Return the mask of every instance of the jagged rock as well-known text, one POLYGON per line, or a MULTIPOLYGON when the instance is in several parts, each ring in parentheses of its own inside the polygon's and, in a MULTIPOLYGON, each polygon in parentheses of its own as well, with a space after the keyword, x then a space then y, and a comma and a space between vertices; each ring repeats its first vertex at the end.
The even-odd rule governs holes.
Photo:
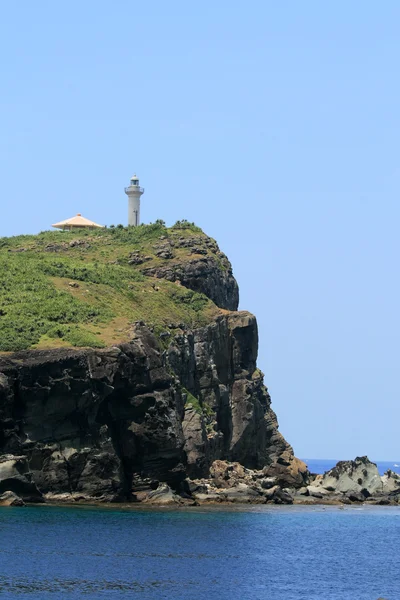
POLYGON ((265 499, 262 494, 253 488, 248 485, 244 483, 239 483, 235 486, 230 488, 223 489, 223 494, 228 502, 248 503, 252 503, 265 502, 265 499))
POLYGON ((168 485, 164 484, 160 484, 156 490, 150 492, 144 502, 148 504, 171 505, 181 504, 181 499, 174 493, 168 485))
POLYGON ((304 462, 294 456, 292 448, 291 447, 282 451, 275 462, 264 469, 265 474, 277 478, 279 484, 283 487, 294 487, 298 488, 303 486, 309 482, 309 474, 307 466, 304 462))
POLYGON ((25 506, 25 502, 18 496, 13 492, 11 491, 5 491, 4 493, 0 494, 0 506, 25 506))
POLYGON ((65 249, 67 246, 67 244, 49 244, 45 246, 44 250, 47 252, 58 252, 61 250, 65 249))
POLYGON ((323 488, 311 485, 310 485, 306 487, 307 495, 312 496, 318 498, 323 498, 323 496, 325 496, 329 494, 329 492, 323 488))
POLYGON ((12 492, 19 495, 25 500, 31 501, 40 500, 41 494, 36 485, 32 480, 32 474, 29 468, 28 462, 25 456, 6 455, 0 456, 0 494, 7 492, 12 492))
MULTIPOLYGON (((257 324, 254 316, 246 312, 239 312, 219 317, 209 326, 192 331, 179 332, 172 339, 166 355, 167 362, 182 384, 198 401, 202 409, 200 417, 207 429, 207 439, 197 418, 195 428, 190 430, 190 443, 188 448, 191 464, 195 464, 194 476, 207 477, 209 465, 216 459, 223 459, 233 462, 238 462, 249 468, 261 468, 277 459, 286 451, 287 455, 286 464, 290 465, 290 455, 293 459, 293 450, 279 433, 276 417, 271 408, 271 399, 264 385, 262 374, 257 368, 256 363, 258 348, 257 324), (190 444, 195 444, 196 455, 192 454, 190 444), (204 447, 204 458, 200 457, 204 447)), ((281 465, 280 471, 282 475, 287 471, 286 465, 281 465)))
MULTIPOLYGON (((243 504, 250 503, 265 503, 267 500, 267 495, 262 490, 243 482, 238 482, 231 487, 221 486, 216 486, 214 481, 210 484, 207 483, 192 485, 191 488, 193 496, 197 501, 202 503, 206 502, 231 503, 239 503, 243 504)), ((271 498, 275 495, 271 494, 271 498)))
POLYGON ((351 502, 358 502, 362 503, 364 502, 366 498, 363 493, 359 492, 354 492, 355 491, 347 493, 347 496, 351 502))
POLYGON ((379 505, 385 506, 388 505, 395 504, 390 498, 386 497, 381 497, 383 498, 378 498, 374 499, 374 504, 379 505))
POLYGON ((199 258, 194 258, 185 262, 172 263, 171 258, 172 251, 160 250, 159 253, 161 258, 168 258, 168 264, 154 267, 147 267, 142 270, 143 274, 172 281, 178 280, 186 287, 194 291, 203 293, 215 302, 216 305, 227 310, 237 310, 239 302, 239 292, 237 283, 232 273, 232 268, 230 263, 226 257, 222 258, 212 255, 199 258), (161 256, 166 252, 168 256, 161 256), (221 263, 223 267, 221 270, 221 263))
POLYGON ((190 253, 191 254, 197 254, 202 255, 204 256, 208 254, 208 250, 206 248, 198 247, 199 246, 191 248, 190 253))
POLYGON ((381 478, 382 482, 382 492, 388 494, 400 494, 400 475, 396 473, 389 469, 384 474, 381 478))
POLYGON ((163 248, 165 249, 160 249, 156 251, 156 255, 158 258, 167 259, 172 259, 174 255, 173 254, 172 250, 169 248, 163 248))
POLYGON ((148 261, 149 261, 153 260, 151 256, 145 256, 143 255, 139 252, 132 252, 128 261, 128 264, 133 265, 140 265, 148 261))
POLYGON ((90 244, 87 240, 79 239, 75 239, 77 240, 73 240, 67 245, 71 248, 78 247, 86 249, 90 248, 90 244))
POLYGON ((265 492, 265 497, 267 501, 272 502, 276 504, 293 504, 293 497, 287 492, 283 490, 280 486, 276 485, 265 492))
POLYGON ((262 489, 267 490, 268 490, 277 485, 277 478, 273 477, 270 477, 266 478, 262 478, 259 482, 260 485, 262 489))
POLYGON ((185 443, 184 448, 187 458, 187 472, 190 477, 198 477, 207 471, 208 467, 207 453, 208 441, 204 420, 199 412, 190 404, 185 408, 184 418, 182 424, 185 443))
POLYGON ((218 460, 211 465, 210 472, 210 478, 191 482, 190 489, 196 499, 201 502, 230 502, 253 503, 264 503, 269 502, 279 504, 289 504, 293 503, 293 497, 289 490, 283 490, 276 482, 274 478, 267 479, 263 477, 263 471, 256 471, 247 469, 238 463, 230 463, 226 461, 218 460))
MULTIPOLYGON (((384 505, 398 505, 400 501, 400 476, 389 470, 381 477, 376 466, 366 456, 357 458, 353 461, 340 461, 334 468, 322 475, 316 475, 311 484, 307 488, 307 494, 329 502, 349 504, 353 502, 384 505)), ((296 503, 301 501, 297 492, 296 503)))
POLYGON ((345 494, 354 493, 360 493, 365 489, 371 494, 378 493, 383 491, 383 485, 376 464, 371 462, 366 456, 358 457, 353 461, 341 461, 332 469, 314 481, 313 485, 332 492, 345 494))
POLYGON ((246 475, 250 472, 246 469, 239 462, 231 463, 221 460, 215 460, 211 466, 210 471, 210 476, 213 480, 213 484, 219 487, 229 487, 234 485, 239 482, 243 481, 246 475))

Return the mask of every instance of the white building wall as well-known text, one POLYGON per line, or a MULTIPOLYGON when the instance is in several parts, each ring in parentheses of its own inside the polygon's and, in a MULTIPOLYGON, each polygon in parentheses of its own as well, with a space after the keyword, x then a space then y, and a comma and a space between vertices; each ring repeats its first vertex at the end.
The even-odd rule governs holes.
POLYGON ((140 202, 141 194, 136 194, 128 193, 128 225, 132 226, 136 226, 140 224, 140 202))

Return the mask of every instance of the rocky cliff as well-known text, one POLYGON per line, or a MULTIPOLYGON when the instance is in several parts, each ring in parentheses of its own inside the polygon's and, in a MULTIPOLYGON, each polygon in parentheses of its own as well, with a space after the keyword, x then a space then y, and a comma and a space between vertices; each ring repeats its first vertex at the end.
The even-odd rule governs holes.
MULTIPOLYGON (((0 358, 0 493, 13 492, 26 500, 48 500, 156 501, 161 490, 172 497, 191 498, 200 480, 206 480, 216 472, 216 465, 233 464, 259 472, 260 483, 269 476, 277 486, 302 486, 307 478, 307 471, 280 433, 262 373, 257 367, 258 339, 256 318, 248 312, 237 312, 238 290, 229 261, 214 242, 205 236, 183 236, 179 234, 163 236, 153 245, 156 261, 139 249, 131 248, 130 260, 148 280, 161 282, 145 289, 157 290, 164 278, 180 289, 191 289, 215 307, 207 312, 207 322, 200 324, 164 320, 162 327, 141 320, 130 324, 128 341, 105 348, 68 348, 36 349, 4 354, 0 358)), ((272 486, 265 483, 259 485, 259 501, 266 501, 268 495, 262 492, 272 486)))

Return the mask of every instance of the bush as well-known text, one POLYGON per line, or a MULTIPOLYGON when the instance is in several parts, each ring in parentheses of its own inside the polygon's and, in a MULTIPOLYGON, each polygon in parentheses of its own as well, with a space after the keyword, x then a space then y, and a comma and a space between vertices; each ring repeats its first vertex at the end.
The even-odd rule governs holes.
POLYGON ((188 221, 184 219, 185 220, 178 220, 172 227, 172 229, 185 230, 189 230, 197 233, 201 233, 202 232, 201 228, 195 225, 195 223, 191 222, 188 221))

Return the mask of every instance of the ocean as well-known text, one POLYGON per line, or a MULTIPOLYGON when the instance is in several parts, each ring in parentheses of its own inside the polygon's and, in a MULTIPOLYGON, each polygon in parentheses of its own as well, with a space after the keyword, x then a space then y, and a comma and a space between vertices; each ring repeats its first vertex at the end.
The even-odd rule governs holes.
MULTIPOLYGON (((317 474, 322 474, 327 471, 333 468, 337 464, 338 460, 322 459, 306 459, 302 459, 308 466, 310 472, 317 474)), ((379 473, 382 475, 389 469, 395 472, 400 474, 400 460, 398 461, 371 461, 376 463, 378 468, 379 473)))
POLYGON ((400 507, 335 507, 279 506, 217 507, 170 509, 62 507, 37 506, 33 507, 0 509, 0 596, 2 600, 97 600, 101 599, 176 600, 351 600, 376 600, 380 596, 393 600, 400 599, 398 572, 400 539, 400 507))

